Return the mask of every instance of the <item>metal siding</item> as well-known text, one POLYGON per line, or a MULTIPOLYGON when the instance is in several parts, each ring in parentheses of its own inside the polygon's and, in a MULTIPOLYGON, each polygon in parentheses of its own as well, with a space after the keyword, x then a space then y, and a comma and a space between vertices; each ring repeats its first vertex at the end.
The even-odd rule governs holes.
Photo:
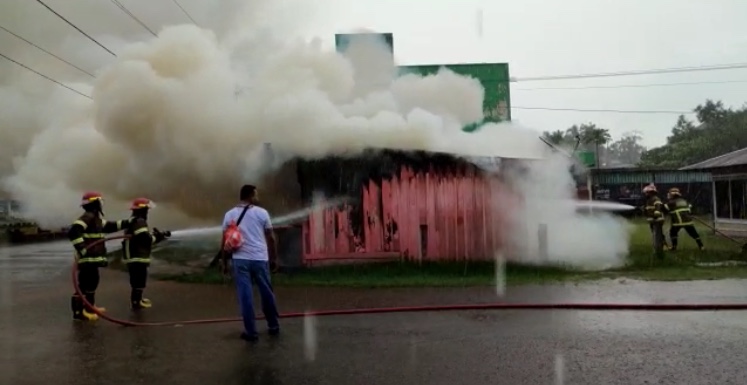
POLYGON ((621 172, 605 173, 602 171, 598 174, 593 176, 594 184, 601 184, 613 185, 624 184, 641 184, 653 182, 659 184, 694 183, 707 183, 712 181, 711 173, 705 172, 679 171, 655 172, 621 172))
POLYGON ((515 198, 501 184, 477 174, 471 169, 456 171, 436 172, 432 170, 418 172, 404 165, 397 174, 388 180, 366 182, 361 194, 362 198, 364 232, 363 237, 356 237, 351 227, 350 206, 321 209, 312 214, 303 226, 304 239, 303 258, 306 264, 331 260, 405 259, 413 261, 474 260, 492 260, 495 252, 502 247, 502 236, 505 232, 507 212, 515 205, 515 198), (496 195, 505 198, 496 200, 496 195))

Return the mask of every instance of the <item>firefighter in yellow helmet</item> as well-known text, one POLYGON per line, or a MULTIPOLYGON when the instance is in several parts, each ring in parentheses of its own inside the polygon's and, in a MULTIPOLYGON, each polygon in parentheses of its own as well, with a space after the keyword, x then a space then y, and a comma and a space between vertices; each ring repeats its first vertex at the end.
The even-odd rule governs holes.
POLYGON ((704 245, 694 225, 689 202, 682 197, 679 189, 675 187, 668 190, 667 198, 666 209, 671 219, 671 224, 669 234, 672 245, 672 250, 676 250, 678 246, 678 236, 680 229, 684 229, 689 236, 695 240, 700 250, 704 250, 704 245))
MULTIPOLYGON (((85 211, 69 228, 68 237, 75 249, 75 254, 78 272, 78 286, 86 299, 91 305, 95 305, 95 293, 100 282, 99 269, 108 265, 106 246, 102 240, 108 234, 122 230, 129 225, 126 219, 114 222, 105 220, 103 216, 103 196, 97 192, 88 192, 83 195, 81 205, 85 211)), ((82 299, 75 293, 70 300, 74 320, 82 320, 95 321, 99 318, 91 309, 85 308, 82 299)), ((106 309, 96 307, 100 312, 106 309)))
POLYGON ((130 208, 132 215, 129 221, 129 225, 125 230, 125 235, 129 237, 123 241, 123 261, 128 268, 131 291, 130 301, 132 310, 137 310, 152 307, 151 301, 143 296, 143 292, 146 286, 148 270, 151 260, 151 252, 154 245, 170 237, 170 231, 161 232, 155 227, 151 233, 147 224, 149 210, 156 206, 149 198, 138 198, 133 201, 130 208))
POLYGON ((654 250, 656 258, 663 258, 663 252, 665 248, 667 248, 663 227, 665 219, 663 211, 665 210, 664 205, 658 196, 656 187, 653 183, 643 187, 643 192, 645 195, 644 215, 646 216, 652 234, 654 250))

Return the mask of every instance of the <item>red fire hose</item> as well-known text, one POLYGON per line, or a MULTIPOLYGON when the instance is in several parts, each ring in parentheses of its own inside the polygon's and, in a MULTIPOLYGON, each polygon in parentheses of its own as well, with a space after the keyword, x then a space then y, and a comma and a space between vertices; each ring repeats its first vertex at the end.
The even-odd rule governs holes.
MULTIPOLYGON (((299 318, 309 316, 357 315, 364 314, 402 313, 448 311, 485 310, 581 310, 604 311, 704 311, 747 310, 747 303, 721 304, 640 304, 610 303, 489 303, 487 304, 462 304, 396 307, 344 309, 289 313, 280 314, 280 318, 299 318)), ((77 277, 77 264, 73 265, 72 272, 72 280, 76 294, 81 297, 86 307, 103 319, 122 326, 175 326, 235 322, 242 321, 239 317, 158 322, 135 322, 112 317, 100 311, 89 303, 79 288, 77 277)), ((87 247, 91 247, 96 244, 110 240, 123 239, 127 236, 114 236, 95 242, 87 247)))

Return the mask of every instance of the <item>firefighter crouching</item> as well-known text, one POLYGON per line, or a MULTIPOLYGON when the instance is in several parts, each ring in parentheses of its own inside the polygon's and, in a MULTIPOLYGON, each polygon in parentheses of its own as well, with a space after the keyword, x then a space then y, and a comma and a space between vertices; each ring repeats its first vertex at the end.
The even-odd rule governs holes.
POLYGON ((694 225, 691 210, 691 206, 688 201, 683 198, 678 188, 671 188, 667 194, 668 201, 666 205, 666 209, 671 219, 671 225, 669 233, 672 246, 671 250, 676 250, 678 245, 678 235, 681 229, 684 229, 689 236, 695 240, 700 250, 704 250, 704 245, 694 225))
POLYGON ((643 193, 645 194, 646 202, 644 208, 644 213, 649 223, 649 226, 652 234, 653 240, 654 251, 657 258, 663 258, 663 252, 666 247, 666 242, 663 227, 665 219, 663 212, 665 208, 661 200, 659 199, 657 190, 655 184, 649 184, 643 188, 643 193))
POLYGON ((143 296, 143 292, 146 286, 148 270, 151 260, 151 252, 154 245, 170 237, 170 231, 162 232, 155 228, 150 233, 147 221, 149 209, 154 208, 155 204, 147 198, 138 198, 131 203, 132 216, 129 221, 129 225, 125 230, 125 235, 130 237, 123 241, 123 261, 128 268, 131 291, 130 301, 132 310, 137 310, 152 307, 151 301, 143 296))
MULTIPOLYGON (((78 272, 78 284, 81 291, 89 303, 95 306, 95 293, 99 284, 99 268, 108 266, 108 262, 106 256, 107 252, 105 242, 94 243, 105 238, 106 234, 117 232, 128 226, 128 221, 124 220, 114 222, 105 220, 103 216, 103 199, 101 194, 96 192, 88 192, 83 195, 81 205, 85 212, 76 220, 72 224, 68 232, 68 238, 74 246, 78 272)), ((85 308, 82 299, 75 293, 70 300, 74 319, 81 320, 95 321, 99 318, 91 309, 85 308)), ((102 313, 106 309, 95 307, 102 313)))

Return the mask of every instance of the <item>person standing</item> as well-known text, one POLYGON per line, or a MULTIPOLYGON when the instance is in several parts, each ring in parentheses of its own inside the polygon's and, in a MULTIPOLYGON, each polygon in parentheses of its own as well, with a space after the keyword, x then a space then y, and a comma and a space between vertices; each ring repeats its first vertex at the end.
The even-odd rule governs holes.
POLYGON ((137 198, 131 204, 132 216, 129 221, 129 225, 125 229, 126 239, 122 242, 123 262, 127 265, 131 290, 130 302, 132 311, 153 307, 151 301, 142 296, 147 282, 148 268, 150 266, 152 247, 170 237, 170 232, 161 232, 155 227, 151 233, 148 224, 148 211, 156 206, 149 198, 137 198))
POLYGON ((644 213, 648 221, 653 240, 654 252, 657 258, 662 259, 664 250, 667 247, 663 229, 665 218, 663 214, 664 206, 658 195, 656 186, 652 183, 644 187, 643 190, 646 200, 644 208, 644 213))
MULTIPOLYGON (((99 268, 108 266, 106 245, 103 240, 107 234, 120 231, 129 225, 129 220, 107 221, 103 215, 103 196, 97 192, 88 192, 83 195, 81 205, 85 212, 78 219, 73 222, 68 231, 68 237, 74 248, 78 272, 78 285, 86 300, 101 313, 106 309, 95 306, 95 293, 100 282, 99 268)), ((74 320, 98 321, 98 315, 91 309, 86 308, 82 299, 75 292, 71 299, 71 306, 74 320)))
POLYGON ((243 185, 240 190, 240 203, 225 213, 222 227, 225 240, 231 232, 238 230, 239 242, 231 253, 223 252, 223 263, 224 269, 228 268, 229 257, 232 266, 235 279, 240 309, 243 320, 244 331, 241 335, 242 339, 252 342, 258 340, 258 333, 256 327, 252 287, 254 283, 258 288, 261 300, 262 311, 266 319, 269 335, 276 336, 280 333, 279 316, 271 282, 270 273, 276 267, 277 250, 270 217, 268 211, 261 207, 257 206, 258 200, 257 187, 252 185, 243 185))
POLYGON ((668 190, 668 201, 665 208, 671 218, 671 222, 669 234, 672 246, 671 250, 675 251, 678 246, 678 235, 681 229, 684 229, 689 236, 695 240, 699 249, 704 251, 704 245, 694 225, 692 216, 690 203, 682 197, 679 189, 675 187, 668 190))

